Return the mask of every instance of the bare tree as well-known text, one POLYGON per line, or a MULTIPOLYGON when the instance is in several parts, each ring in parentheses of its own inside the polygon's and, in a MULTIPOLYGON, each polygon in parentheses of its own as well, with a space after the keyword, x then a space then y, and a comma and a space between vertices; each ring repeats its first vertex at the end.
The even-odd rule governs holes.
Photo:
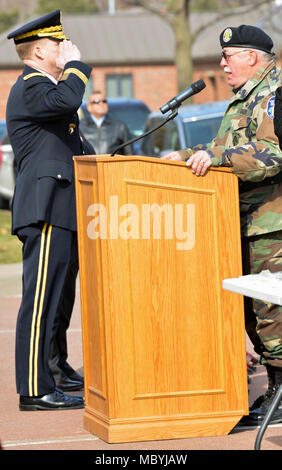
POLYGON ((195 40, 201 32, 225 17, 229 17, 235 14, 239 11, 243 14, 258 8, 263 5, 269 5, 270 8, 276 4, 275 0, 215 0, 215 14, 211 15, 210 20, 200 26, 192 32, 190 21, 189 22, 191 10, 196 5, 196 0, 125 0, 124 3, 133 6, 139 6, 159 16, 169 24, 173 31, 175 39, 175 63, 178 74, 178 91, 183 90, 192 80, 193 69, 192 54, 192 47, 195 40))

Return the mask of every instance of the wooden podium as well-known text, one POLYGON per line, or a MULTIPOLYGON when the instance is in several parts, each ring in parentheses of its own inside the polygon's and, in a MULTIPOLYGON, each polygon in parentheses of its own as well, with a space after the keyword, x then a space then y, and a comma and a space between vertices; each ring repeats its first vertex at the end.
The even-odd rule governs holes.
POLYGON ((196 177, 184 163, 137 156, 128 157, 103 155, 74 157, 76 186, 85 382, 85 405, 84 423, 87 430, 110 443, 222 435, 227 434, 248 411, 248 401, 245 335, 242 296, 222 289, 222 279, 241 276, 241 264, 238 189, 237 177, 227 168, 212 169, 203 177, 196 177))

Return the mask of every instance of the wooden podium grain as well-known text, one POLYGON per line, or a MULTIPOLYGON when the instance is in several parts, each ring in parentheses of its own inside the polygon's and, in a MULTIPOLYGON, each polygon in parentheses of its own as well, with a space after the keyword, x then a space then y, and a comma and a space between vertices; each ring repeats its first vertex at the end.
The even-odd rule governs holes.
POLYGON ((86 429, 109 443, 223 435, 228 434, 244 414, 248 414, 248 400, 245 337, 242 296, 222 289, 222 279, 241 276, 240 234, 237 177, 227 168, 213 168, 203 177, 196 177, 183 163, 138 156, 103 156, 74 156, 76 186, 85 384, 85 405, 84 424, 86 429))

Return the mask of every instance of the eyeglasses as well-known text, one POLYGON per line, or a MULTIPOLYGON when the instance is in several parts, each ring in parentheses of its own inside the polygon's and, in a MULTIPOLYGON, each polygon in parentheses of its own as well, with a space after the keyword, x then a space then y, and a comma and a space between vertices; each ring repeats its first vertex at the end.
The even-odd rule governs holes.
POLYGON ((231 56, 245 52, 249 52, 251 50, 239 50, 241 51, 232 52, 234 53, 229 53, 229 54, 224 51, 221 52, 221 57, 225 59, 227 62, 231 56))
POLYGON ((89 101, 89 104, 98 104, 102 102, 103 103, 107 103, 107 99, 100 100, 98 99, 93 99, 95 100, 89 101))

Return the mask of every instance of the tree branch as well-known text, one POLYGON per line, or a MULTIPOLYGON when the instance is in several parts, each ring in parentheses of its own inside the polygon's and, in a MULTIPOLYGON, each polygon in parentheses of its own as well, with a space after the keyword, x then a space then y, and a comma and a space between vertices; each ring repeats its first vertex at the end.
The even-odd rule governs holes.
POLYGON ((254 5, 253 3, 243 7, 235 9, 227 10, 221 13, 220 13, 211 20, 200 26, 195 30, 191 36, 192 43, 194 42, 198 35, 209 27, 221 20, 227 17, 238 15, 238 13, 243 13, 241 14, 247 13, 253 10, 254 6, 257 8, 264 5, 273 3, 272 0, 257 0, 254 5))
MULTIPOLYGON (((206 23, 198 27, 191 36, 192 44, 199 34, 217 22, 227 17, 230 17, 238 14, 239 12, 243 14, 252 11, 255 6, 256 9, 261 6, 273 3, 273 0, 257 0, 251 3, 250 0, 241 0, 242 7, 236 8, 232 7, 233 0, 230 1, 226 0, 223 2, 228 5, 230 9, 222 11, 212 19, 206 23)), ((169 24, 172 25, 173 20, 173 16, 182 11, 174 10, 172 15, 164 4, 164 1, 160 1, 150 2, 147 0, 124 0, 124 3, 128 4, 128 5, 141 7, 150 12, 159 16, 169 24)), ((188 21, 190 14, 190 6, 191 0, 184 0, 184 5, 183 5, 188 21)))
POLYGON ((171 25, 171 18, 168 13, 166 8, 164 7, 158 6, 151 3, 147 3, 147 1, 137 0, 123 0, 124 3, 128 5, 134 6, 141 7, 150 12, 160 17, 167 23, 171 25))

